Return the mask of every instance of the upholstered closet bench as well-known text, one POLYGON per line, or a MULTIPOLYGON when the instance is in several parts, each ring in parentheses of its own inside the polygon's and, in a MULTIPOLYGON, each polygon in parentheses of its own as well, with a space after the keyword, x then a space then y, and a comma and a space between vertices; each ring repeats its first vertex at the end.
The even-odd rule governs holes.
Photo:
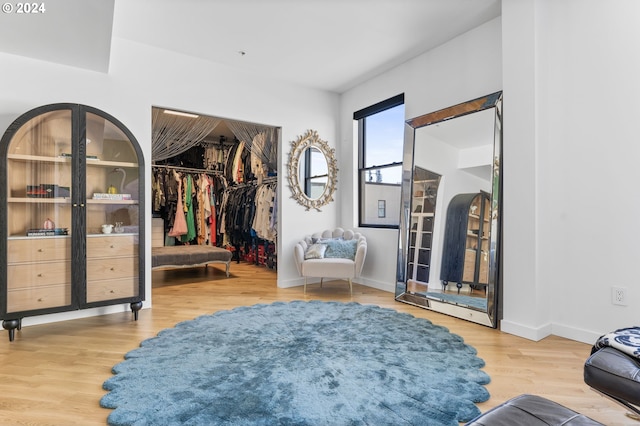
POLYGON ((223 248, 211 246, 197 245, 181 245, 175 246, 152 247, 152 269, 164 267, 188 267, 205 266, 210 263, 224 263, 226 267, 226 274, 229 278, 230 263, 232 258, 232 252, 223 248))

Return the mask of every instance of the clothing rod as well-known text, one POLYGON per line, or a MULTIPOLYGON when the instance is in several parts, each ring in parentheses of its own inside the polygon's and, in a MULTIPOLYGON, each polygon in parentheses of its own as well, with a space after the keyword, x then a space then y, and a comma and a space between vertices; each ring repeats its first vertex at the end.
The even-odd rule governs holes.
POLYGON ((183 167, 179 166, 161 165, 157 165, 153 164, 151 168, 161 168, 174 170, 181 171, 198 173, 213 174, 222 174, 222 172, 218 170, 213 170, 193 168, 183 167))

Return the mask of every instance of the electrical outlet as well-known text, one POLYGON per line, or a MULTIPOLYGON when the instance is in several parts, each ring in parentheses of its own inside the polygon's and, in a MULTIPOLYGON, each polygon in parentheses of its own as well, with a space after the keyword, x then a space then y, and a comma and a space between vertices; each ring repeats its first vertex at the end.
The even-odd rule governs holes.
POLYGON ((626 288, 618 287, 612 287, 612 302, 614 305, 618 305, 627 306, 627 301, 626 288))

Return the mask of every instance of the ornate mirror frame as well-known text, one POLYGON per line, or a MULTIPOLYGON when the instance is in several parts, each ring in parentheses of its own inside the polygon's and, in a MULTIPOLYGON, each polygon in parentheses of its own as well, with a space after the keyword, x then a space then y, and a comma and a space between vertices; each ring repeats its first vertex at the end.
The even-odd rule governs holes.
POLYGON ((406 121, 404 147, 400 225, 395 300, 485 325, 496 329, 502 316, 500 296, 501 292, 500 273, 502 223, 501 222, 502 198, 502 91, 410 119, 406 121), (491 191, 488 195, 491 208, 490 240, 492 245, 486 294, 487 311, 477 310, 463 304, 430 298, 409 288, 408 284, 407 265, 409 248, 411 205, 413 193, 416 142, 416 132, 423 127, 434 125, 488 109, 494 109, 493 142, 493 151, 491 191))
POLYGON ((333 201, 333 194, 336 190, 338 169, 335 154, 335 149, 329 147, 328 143, 319 137, 317 131, 309 130, 304 134, 300 136, 295 140, 291 142, 291 149, 289 154, 288 169, 288 178, 293 198, 308 210, 313 208, 319 211, 321 207, 333 201), (306 150, 311 148, 315 148, 323 154, 327 164, 327 182, 321 195, 317 198, 311 198, 305 193, 303 183, 300 182, 300 166, 301 160, 306 150))

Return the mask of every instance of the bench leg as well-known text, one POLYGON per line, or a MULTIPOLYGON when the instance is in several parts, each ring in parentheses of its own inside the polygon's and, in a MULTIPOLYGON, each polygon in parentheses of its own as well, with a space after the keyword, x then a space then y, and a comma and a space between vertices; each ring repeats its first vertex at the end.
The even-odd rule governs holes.
POLYGON ((226 262, 226 276, 229 277, 230 275, 230 261, 228 262, 226 262))

